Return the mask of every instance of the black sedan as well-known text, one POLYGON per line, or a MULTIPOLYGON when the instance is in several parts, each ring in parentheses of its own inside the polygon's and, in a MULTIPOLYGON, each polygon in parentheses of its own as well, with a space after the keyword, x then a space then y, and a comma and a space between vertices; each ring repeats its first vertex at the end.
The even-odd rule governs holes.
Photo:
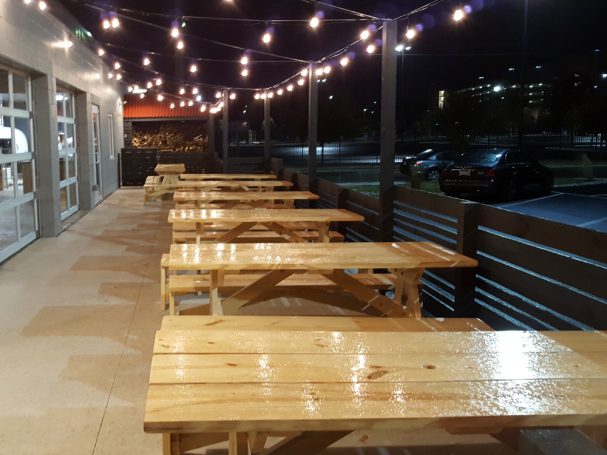
POLYGON ((528 191, 536 191, 548 195, 553 189, 553 174, 549 169, 527 155, 517 150, 503 149, 485 149, 471 151, 462 155, 440 175, 440 189, 449 196, 458 196, 463 193, 470 193, 475 192, 506 200, 514 200, 520 195, 528 191))
POLYGON ((456 151, 444 151, 440 152, 432 149, 428 149, 414 156, 406 156, 401 165, 401 172, 408 175, 420 175, 425 179, 431 181, 438 181, 441 172, 454 162, 458 154, 456 151))

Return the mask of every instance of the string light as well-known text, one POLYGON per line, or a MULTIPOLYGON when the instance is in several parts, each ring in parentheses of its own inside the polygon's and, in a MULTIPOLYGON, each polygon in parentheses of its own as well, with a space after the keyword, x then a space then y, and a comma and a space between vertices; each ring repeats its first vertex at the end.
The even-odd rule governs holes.
POLYGON ((199 90, 198 87, 193 87, 192 90, 192 95, 196 95, 199 94, 199 90))
POLYGON ((151 60, 146 56, 147 57, 144 57, 143 61, 143 65, 145 66, 149 66, 151 64, 151 60))
POLYGON ((267 93, 267 98, 272 99, 274 98, 274 93, 275 92, 271 91, 267 93))
POLYGON ((106 52, 105 51, 103 48, 98 48, 97 52, 98 56, 102 56, 105 55, 106 52))
POLYGON ((111 18, 111 27, 114 29, 118 28, 120 25, 120 20, 118 19, 119 18, 115 16, 111 18))
POLYGON ((161 102, 164 100, 164 96, 161 94, 160 93, 157 97, 157 99, 160 103, 161 102))
POLYGON ((105 30, 107 30, 111 28, 111 23, 109 19, 103 19, 102 22, 102 28, 105 30))
POLYGON ((331 73, 332 69, 333 68, 329 65, 326 65, 323 69, 324 74, 328 75, 329 74, 331 73))
POLYGON ((185 101, 181 101, 179 105, 179 106, 183 108, 183 106, 184 108, 186 104, 185 101))
POLYGON ((261 97, 262 96, 258 93, 257 92, 254 96, 255 101, 256 100, 259 100, 261 97))
POLYGON ((459 8, 455 10, 452 17, 455 22, 459 22, 463 20, 465 17, 465 12, 463 9, 459 8))
POLYGON ((317 16, 315 16, 311 18, 309 22, 309 26, 313 29, 315 29, 319 27, 320 23, 320 18, 317 16))
POLYGON ((196 64, 192 64, 189 69, 190 73, 196 73, 198 70, 198 68, 196 64))
POLYGON ((121 68, 121 64, 119 62, 115 62, 114 65, 113 64, 115 70, 119 70, 121 68))
POLYGON ((366 29, 362 31, 359 36, 360 36, 360 39, 364 41, 368 40, 370 38, 371 32, 367 29, 366 29))
POLYGON ((345 67, 349 65, 350 61, 351 60, 347 57, 345 56, 341 58, 339 62, 342 67, 345 67))
POLYGON ((121 74, 117 74, 116 79, 118 80, 122 80, 122 76, 121 74))
POLYGON ((134 91, 134 88, 131 86, 128 86, 127 90, 130 94, 131 93, 134 91))
POLYGON ((305 84, 305 80, 304 78, 300 78, 297 82, 297 83, 299 86, 303 86, 305 84))
POLYGON ((207 110, 207 107, 204 103, 200 108, 200 112, 203 113, 207 110))
POLYGON ((267 45, 268 45, 271 43, 272 39, 272 34, 268 31, 267 31, 263 34, 262 38, 262 42, 267 45))
POLYGON ((260 97, 262 100, 265 100, 267 96, 265 92, 261 94, 260 97))
POLYGON ((210 112, 211 114, 215 114, 219 112, 219 109, 216 107, 214 107, 210 109, 210 112))
POLYGON ((191 100, 189 100, 187 104, 189 106, 187 107, 192 107, 194 104, 195 103, 191 100))
POLYGON ((243 55, 240 60, 241 65, 245 66, 249 64, 249 57, 247 55, 243 55))
POLYGON ((178 41, 176 46, 178 50, 183 50, 185 46, 184 42, 181 40, 178 41))
POLYGON ((300 72, 300 75, 303 77, 307 77, 308 75, 308 69, 304 69, 304 70, 300 72))
POLYGON ((246 68, 244 68, 241 72, 241 76, 246 78, 247 77, 249 76, 249 70, 246 68))
POLYGON ((376 52, 377 48, 375 44, 370 44, 366 47, 366 51, 368 54, 372 54, 376 52))
POLYGON ((175 103, 171 103, 170 105, 170 109, 175 109, 176 106, 175 103))
POLYGON ((177 26, 173 26, 171 29, 171 30, 170 34, 172 38, 179 38, 180 34, 180 31, 178 27, 177 26))
POLYGON ((315 71, 316 76, 321 76, 325 73, 324 72, 323 68, 317 68, 315 71))
POLYGON ((112 72, 109 72, 107 76, 108 76, 109 79, 113 79, 114 75, 112 72))
POLYGON ((287 91, 290 92, 291 92, 295 89, 294 88, 293 84, 289 84, 287 87, 287 91))
POLYGON ((145 98, 145 94, 143 93, 142 93, 139 95, 140 99, 144 99, 145 98))
POLYGON ((276 92, 278 96, 282 96, 284 92, 285 91, 281 88, 276 91, 278 92, 276 92))
POLYGON ((400 43, 395 47, 395 51, 400 53, 401 52, 404 50, 405 46, 404 44, 400 43))
POLYGON ((410 41, 414 39, 417 35, 417 33, 416 29, 412 28, 407 29, 407 30, 405 34, 406 38, 410 41))
POLYGON ((218 99, 222 97, 222 93, 219 91, 218 90, 215 94, 215 98, 218 99))
POLYGON ((42 0, 40 2, 39 0, 38 6, 41 11, 45 11, 46 10, 48 6, 46 2, 42 0))
POLYGON ((148 89, 151 89, 152 88, 154 84, 152 82, 148 82, 146 86, 147 86, 148 89))
POLYGON ((32 0, 24 0, 24 4, 28 5, 31 4, 32 0))
POLYGON ((202 101, 202 97, 201 95, 197 95, 196 98, 195 98, 197 102, 201 102, 202 101))
POLYGON ((155 85, 158 86, 162 85, 163 83, 163 82, 161 78, 157 78, 155 81, 155 85))
POLYGON ((237 97, 236 92, 235 94, 234 92, 230 94, 229 97, 230 100, 235 100, 237 97))

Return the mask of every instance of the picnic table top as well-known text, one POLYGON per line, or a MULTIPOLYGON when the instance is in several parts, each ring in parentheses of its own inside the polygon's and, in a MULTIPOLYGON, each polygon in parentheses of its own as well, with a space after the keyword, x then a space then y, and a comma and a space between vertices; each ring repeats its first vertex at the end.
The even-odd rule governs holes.
POLYGON ((252 201, 279 200, 318 200, 319 196, 308 191, 284 191, 268 193, 262 192, 215 192, 179 191, 174 194, 174 200, 178 202, 198 201, 202 202, 207 201, 252 201))
POLYGON ((178 175, 184 173, 186 169, 184 164, 158 164, 155 168, 155 173, 159 175, 178 175))
POLYGON ((265 174, 247 173, 233 174, 183 174, 179 177, 184 180, 202 181, 207 180, 273 180, 278 177, 274 174, 269 173, 265 174))
POLYGON ((288 188, 293 187, 293 183, 288 181, 272 180, 206 180, 204 181, 180 181, 174 185, 180 188, 191 188, 195 189, 200 188, 211 188, 215 187, 232 188, 252 187, 257 188, 288 188))
POLYGON ((430 242, 350 243, 336 243, 242 244, 195 244, 171 245, 169 260, 169 267, 173 269, 188 270, 253 270, 261 268, 268 270, 343 270, 352 268, 365 269, 419 269, 432 268, 477 267, 477 261, 430 242))
POLYGON ((220 328, 225 317, 207 317, 199 320, 203 325, 182 330, 164 324, 156 336, 145 416, 145 430, 149 432, 288 431, 345 431, 361 429, 393 429, 417 431, 421 428, 444 428, 450 431, 481 429, 488 433, 507 427, 607 425, 607 332, 501 332, 479 331, 442 332, 406 331, 346 331, 319 325, 311 317, 303 329, 286 327, 269 328, 269 324, 259 318, 260 330, 220 328))
POLYGON ((359 222, 364 221, 364 217, 355 213, 341 209, 256 209, 246 210, 224 209, 173 209, 169 211, 168 223, 198 223, 211 222, 234 223, 275 223, 308 222, 326 223, 335 222, 359 222))

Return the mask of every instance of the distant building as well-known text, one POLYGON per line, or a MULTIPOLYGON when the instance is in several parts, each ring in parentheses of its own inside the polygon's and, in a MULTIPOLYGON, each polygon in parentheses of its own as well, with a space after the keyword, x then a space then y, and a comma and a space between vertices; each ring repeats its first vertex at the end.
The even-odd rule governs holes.
MULTIPOLYGON (((486 103, 498 101, 513 101, 520 98, 520 84, 514 84, 510 82, 496 81, 481 84, 453 91, 455 95, 469 95, 480 103, 486 103)), ((526 98, 529 107, 538 110, 548 107, 549 102, 552 95, 552 84, 543 82, 537 82, 526 85, 526 98)), ((438 109, 444 109, 445 104, 448 97, 448 92, 441 89, 438 93, 438 109)))

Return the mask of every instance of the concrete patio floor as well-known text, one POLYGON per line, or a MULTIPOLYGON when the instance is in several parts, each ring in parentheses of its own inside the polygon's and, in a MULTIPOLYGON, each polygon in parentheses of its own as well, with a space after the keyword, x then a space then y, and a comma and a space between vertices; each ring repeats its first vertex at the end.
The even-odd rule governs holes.
MULTIPOLYGON (((169 250, 171 231, 165 219, 171 203, 143 204, 142 190, 120 190, 57 238, 40 240, 0 266, 0 455, 103 455, 108 454, 153 455, 162 453, 161 436, 143 434, 143 417, 154 334, 160 325, 163 311, 159 303, 159 263, 161 255, 169 250)), ((488 437, 468 436, 453 437, 442 432, 433 431, 422 436, 373 433, 355 433, 324 453, 336 455, 363 454, 491 454, 497 455, 514 453, 488 437), (385 444, 393 448, 375 448, 385 444), (434 447, 419 447, 428 444, 434 447)), ((209 454, 226 453, 221 447, 207 450, 209 454)), ((292 305, 286 312, 292 315, 299 305, 292 305)))

